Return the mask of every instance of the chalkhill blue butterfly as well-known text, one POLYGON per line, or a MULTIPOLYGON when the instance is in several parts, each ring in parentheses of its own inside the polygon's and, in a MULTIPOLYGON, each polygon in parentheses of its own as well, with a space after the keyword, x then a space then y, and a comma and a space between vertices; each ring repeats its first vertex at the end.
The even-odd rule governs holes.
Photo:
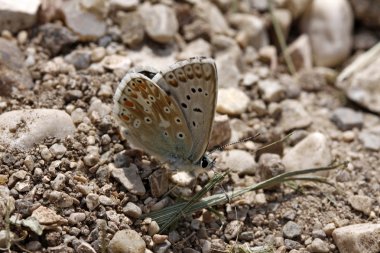
POLYGON ((127 73, 118 86, 114 98, 114 114, 126 131, 128 141, 132 146, 143 150, 147 153, 154 156, 174 169, 184 171, 194 171, 200 168, 210 167, 212 163, 205 153, 207 148, 215 112, 217 93, 217 72, 215 63, 212 59, 203 57, 195 57, 186 60, 180 61, 159 72, 149 67, 133 69, 127 73))

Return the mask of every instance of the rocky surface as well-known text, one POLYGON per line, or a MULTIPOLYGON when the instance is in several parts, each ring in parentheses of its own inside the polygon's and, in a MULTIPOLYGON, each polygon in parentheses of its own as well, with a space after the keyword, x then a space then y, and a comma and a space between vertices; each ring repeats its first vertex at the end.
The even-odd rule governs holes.
POLYGON ((380 213, 380 132, 379 39, 379 11, 374 1, 336 0, 298 0, 274 1, 273 13, 268 1, 141 1, 137 0, 55 1, 5 1, 0 2, 0 248, 16 252, 106 252, 146 252, 165 253, 174 252, 201 253, 243 251, 248 252, 335 253, 378 252, 380 213), (215 165, 212 169, 195 174, 184 172, 171 174, 164 164, 140 150, 131 148, 123 130, 112 116, 112 97, 119 82, 130 68, 143 65, 161 70, 178 60, 195 56, 214 57, 218 69, 219 87, 217 111, 209 145, 215 165), (285 172, 330 165, 333 161, 348 161, 348 168, 318 174, 332 185, 295 181, 248 193, 223 205, 215 206, 213 211, 203 210, 181 218, 178 224, 166 232, 161 232, 159 224, 145 215, 191 197, 202 189, 217 171, 229 171, 226 179, 207 193, 208 195, 241 189, 285 172), (289 72, 273 28, 273 16, 281 29, 296 71, 293 75, 289 72), (217 149, 224 144, 259 134, 254 139, 217 149), (281 143, 258 150, 290 133, 294 133, 281 143))

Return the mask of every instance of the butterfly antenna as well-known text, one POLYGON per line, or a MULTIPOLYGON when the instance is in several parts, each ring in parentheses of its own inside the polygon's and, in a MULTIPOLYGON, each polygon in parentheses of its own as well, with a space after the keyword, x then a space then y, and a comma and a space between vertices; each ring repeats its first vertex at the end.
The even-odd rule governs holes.
POLYGON ((256 135, 245 138, 238 141, 226 144, 218 147, 211 151, 210 150, 210 154, 214 153, 214 152, 219 150, 220 151, 221 151, 227 147, 233 145, 246 142, 259 136, 260 134, 261 133, 257 133, 256 135))

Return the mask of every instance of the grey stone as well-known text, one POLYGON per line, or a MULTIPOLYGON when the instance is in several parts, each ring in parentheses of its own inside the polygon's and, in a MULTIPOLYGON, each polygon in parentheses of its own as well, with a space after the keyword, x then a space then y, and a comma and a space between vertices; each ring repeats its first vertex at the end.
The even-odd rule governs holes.
POLYGON ((348 198, 348 201, 353 208, 358 211, 362 212, 367 215, 369 215, 372 209, 372 206, 373 200, 369 197, 362 195, 353 195, 348 198))
POLYGON ((111 175, 118 181, 129 191, 134 194, 139 195, 144 195, 146 191, 146 190, 140 176, 139 175, 137 166, 135 164, 131 164, 129 167, 120 169, 110 165, 111 175))
POLYGON ((357 112, 349 108, 343 107, 335 110, 334 111, 332 116, 331 119, 337 126, 340 130, 345 131, 350 130, 354 128, 361 128, 363 124, 363 114, 359 112, 357 112))
POLYGON ((288 221, 283 228, 283 234, 285 238, 293 239, 296 238, 300 237, 302 230, 301 232, 301 227, 296 223, 292 221, 288 221))
POLYGON ((2 1, 0 8, 0 31, 8 30, 15 33, 23 29, 26 29, 31 27, 36 23, 37 19, 37 15, 39 7, 41 4, 41 0, 29 0, 27 1, 2 1))
POLYGON ((282 128, 285 132, 288 132, 292 130, 305 128, 312 124, 312 119, 309 114, 304 108, 303 105, 296 100, 292 100, 288 99, 281 102, 280 105, 282 109, 282 113, 281 118, 279 123, 282 128))
POLYGON ((41 25, 38 29, 42 36, 41 45, 49 50, 52 56, 56 55, 61 52, 65 48, 70 46, 78 41, 78 36, 77 36, 67 28, 61 25, 49 23, 47 24, 41 25))
POLYGON ((380 149, 380 134, 375 133, 367 130, 366 130, 359 133, 359 139, 362 143, 366 149, 372 150, 375 151, 379 151, 380 149))

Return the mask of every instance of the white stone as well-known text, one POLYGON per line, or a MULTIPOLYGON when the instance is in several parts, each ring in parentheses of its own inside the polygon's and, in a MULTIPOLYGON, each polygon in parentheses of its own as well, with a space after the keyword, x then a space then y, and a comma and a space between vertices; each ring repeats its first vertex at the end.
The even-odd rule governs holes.
POLYGON ((380 239, 380 224, 376 224, 362 223, 364 224, 359 224, 342 227, 338 228, 333 231, 333 237, 334 241, 338 248, 340 253, 378 253, 380 250, 379 237, 380 239))
POLYGON ((244 92, 236 88, 228 88, 226 89, 220 89, 218 92, 217 106, 216 108, 217 112, 224 114, 234 115, 238 115, 246 111, 247 108, 249 103, 250 99, 244 92))
POLYGON ((108 247, 107 247, 110 253, 144 253, 146 249, 146 245, 145 242, 137 232, 133 230, 129 229, 124 229, 126 230, 117 231, 109 243, 108 247))
POLYGON ((312 119, 309 114, 304 108, 302 104, 296 100, 295 100, 288 99, 281 102, 280 105, 282 111, 281 118, 279 124, 285 132, 287 132, 296 129, 300 129, 308 127, 312 122, 312 119))
POLYGON ((379 43, 365 53, 356 58, 352 63, 345 68, 337 78, 337 86, 345 91, 346 95, 353 101, 357 103, 371 111, 380 115, 380 43, 379 43))
POLYGON ((150 5, 144 4, 139 10, 140 13, 144 20, 145 25, 145 29, 149 37, 153 40, 158 42, 163 43, 171 42, 174 38, 175 35, 178 31, 179 25, 175 13, 173 9, 167 6, 162 4, 150 5))
POLYGON ((179 59, 177 60, 183 60, 187 59, 191 57, 199 56, 210 57, 211 55, 211 50, 212 52, 211 46, 208 42, 200 38, 191 42, 186 46, 182 52, 180 52, 177 58, 179 59))
POLYGON ((243 38, 246 42, 244 46, 248 46, 248 45, 252 46, 257 49, 258 49, 269 44, 269 40, 264 20, 258 17, 251 14, 244 14, 236 13, 229 16, 229 21, 232 25, 236 27, 238 31, 238 37, 243 38))
POLYGON ((0 115, 0 139, 0 145, 1 145, 11 148, 15 148, 23 150, 26 150, 41 142, 48 137, 52 137, 60 139, 64 138, 69 135, 73 135, 75 131, 75 126, 69 115, 63 111, 51 109, 35 109, 33 110, 17 110, 4 113, 0 115))
POLYGON ((222 152, 221 158, 220 167, 223 167, 223 169, 230 169, 235 172, 239 173, 241 175, 254 175, 256 170, 256 163, 254 159, 254 156, 248 152, 243 150, 228 150, 230 151, 226 151, 222 152))
POLYGON ((299 37, 291 44, 289 46, 286 51, 286 53, 288 53, 291 58, 295 68, 298 71, 302 69, 311 69, 312 67, 312 60, 313 62, 312 55, 311 47, 310 43, 309 36, 305 34, 304 34, 299 37))
POLYGON ((314 0, 303 17, 302 22, 302 31, 308 34, 310 38, 315 64, 319 66, 333 67, 343 62, 349 55, 351 51, 353 41, 352 30, 354 17, 349 2, 346 0, 314 0))
MULTIPOLYGON (((330 165, 332 161, 332 156, 329 144, 327 138, 321 132, 315 132, 310 134, 295 146, 286 152, 282 160, 283 164, 284 164, 287 171, 294 171, 319 167, 322 167, 330 165)), ((328 172, 326 171, 316 172, 317 175, 322 176, 327 176, 328 172)))

